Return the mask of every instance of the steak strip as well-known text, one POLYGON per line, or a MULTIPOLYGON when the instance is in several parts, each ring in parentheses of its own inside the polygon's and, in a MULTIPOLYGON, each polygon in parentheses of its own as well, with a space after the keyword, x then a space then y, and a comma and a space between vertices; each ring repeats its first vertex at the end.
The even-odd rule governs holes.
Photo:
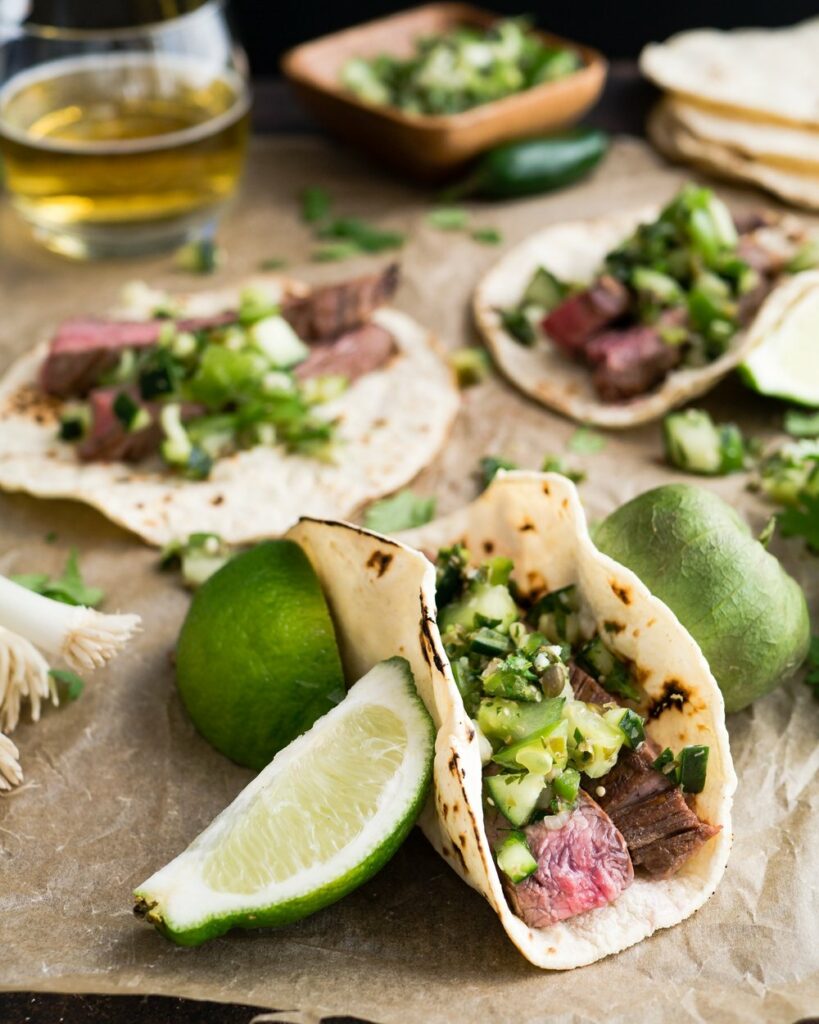
MULTIPOLYGON (((77 454, 82 461, 115 461, 138 462, 157 452, 164 434, 158 417, 162 407, 159 403, 142 401, 136 388, 111 387, 95 389, 89 396, 91 416, 91 426, 88 434, 77 447, 77 454), (123 391, 152 417, 149 425, 137 430, 128 430, 114 411, 114 403, 118 395, 123 391)), ((183 422, 205 412, 204 407, 193 403, 182 403, 181 416, 183 422)))
POLYGON ((399 280, 399 269, 397 264, 391 264, 381 273, 363 276, 346 282, 315 288, 307 296, 286 298, 282 307, 282 314, 301 339, 308 342, 333 339, 362 326, 377 308, 386 303, 395 293, 399 280))
MULTIPOLYGON (((720 831, 719 827, 701 821, 687 802, 681 790, 670 778, 652 767, 661 750, 653 740, 647 738, 637 750, 622 749, 614 768, 600 780, 583 779, 583 786, 592 791, 625 839, 634 865, 641 866, 654 877, 664 878, 673 874, 706 842, 720 831), (600 795, 596 790, 602 785, 606 793, 600 795)), ((619 703, 608 693, 588 674, 577 666, 571 665, 571 682, 576 699, 595 704, 619 703)))
POLYGON ((391 359, 397 351, 395 340, 389 332, 378 324, 366 323, 356 329, 348 332, 333 340, 316 342, 311 345, 309 355, 305 361, 297 365, 294 371, 296 377, 301 380, 319 376, 334 375, 344 376, 351 382, 378 369, 391 359))
POLYGON ((631 303, 631 297, 627 288, 610 275, 603 275, 585 290, 564 300, 543 319, 542 326, 545 332, 557 346, 570 356, 583 358, 585 344, 599 332, 626 313, 631 303))
MULTIPOLYGON (((633 867, 624 839, 609 817, 593 799, 581 791, 574 809, 558 816, 532 823, 523 830, 531 853, 538 863, 537 871, 519 883, 514 883, 501 872, 502 882, 512 910, 531 928, 541 928, 605 905, 618 898, 633 880, 633 867)), ((502 841, 510 826, 499 813, 490 809, 487 818, 487 833, 494 848, 502 841)))

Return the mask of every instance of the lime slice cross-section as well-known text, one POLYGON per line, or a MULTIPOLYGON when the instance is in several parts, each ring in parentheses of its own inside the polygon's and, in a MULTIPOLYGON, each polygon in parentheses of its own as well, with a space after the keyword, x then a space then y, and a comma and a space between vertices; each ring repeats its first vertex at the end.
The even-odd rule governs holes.
POLYGON ((819 271, 807 271, 796 276, 778 289, 772 297, 776 302, 776 317, 770 315, 770 305, 764 318, 766 329, 758 344, 754 346, 738 370, 746 383, 761 394, 778 397, 810 406, 819 406, 819 271))
POLYGON ((136 911, 178 944, 195 945, 235 927, 275 926, 293 922, 339 899, 371 877, 390 858, 410 830, 422 806, 430 782, 435 739, 434 726, 417 693, 408 663, 399 657, 378 664, 352 688, 344 701, 313 725, 312 729, 285 748, 185 851, 141 885, 135 892, 136 911))

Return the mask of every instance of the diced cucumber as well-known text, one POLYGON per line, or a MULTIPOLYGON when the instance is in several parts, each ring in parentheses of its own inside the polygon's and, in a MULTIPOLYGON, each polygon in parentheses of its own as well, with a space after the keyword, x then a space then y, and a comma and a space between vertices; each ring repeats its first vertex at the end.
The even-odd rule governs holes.
POLYGON ((562 699, 545 700, 538 703, 520 703, 514 700, 499 698, 484 698, 480 704, 477 717, 481 730, 493 743, 505 745, 548 731, 561 716, 563 705, 562 699))
POLYGON ((514 883, 519 883, 536 871, 538 866, 537 862, 530 852, 525 836, 522 832, 514 831, 508 835, 496 850, 496 859, 499 869, 514 883))
POLYGON ((617 661, 614 654, 605 646, 600 635, 596 635, 592 640, 587 643, 577 655, 577 663, 596 679, 607 677, 613 670, 617 661))
POLYGON ((492 628, 483 626, 473 634, 470 643, 470 650, 475 653, 486 655, 490 657, 502 657, 509 652, 511 644, 510 637, 492 628))
POLYGON ((482 615, 485 619, 494 620, 500 629, 504 629, 519 618, 519 611, 507 587, 503 585, 494 585, 474 581, 462 598, 444 607, 439 617, 439 627, 442 631, 455 624, 460 624, 470 631, 476 627, 476 615, 482 615))
POLYGON ((266 317, 254 323, 247 331, 253 345, 267 357, 275 368, 289 368, 305 360, 309 354, 309 349, 299 338, 288 322, 281 316, 276 315, 266 317))
POLYGON ((536 807, 538 799, 544 787, 544 779, 540 776, 528 773, 489 776, 485 778, 485 784, 492 801, 499 811, 513 825, 521 827, 528 823, 536 807))
POLYGON ((663 433, 667 459, 672 465, 689 472, 711 475, 719 473, 721 462, 721 456, 718 432, 709 414, 703 410, 691 409, 667 415, 663 421, 663 433))
MULTIPOLYGON (((568 725, 566 720, 560 720, 558 716, 554 722, 537 733, 504 747, 494 755, 493 760, 504 767, 517 771, 524 768, 530 772, 545 776, 555 768, 561 770, 566 766, 568 755, 568 725)), ((562 707, 556 707, 556 716, 561 715, 562 707)), ((550 703, 562 706, 562 701, 556 700, 550 703)))
POLYGON ((549 312, 562 302, 566 295, 568 288, 544 267, 539 267, 533 276, 524 292, 521 302, 521 306, 525 307, 530 305, 542 307, 545 314, 549 312))

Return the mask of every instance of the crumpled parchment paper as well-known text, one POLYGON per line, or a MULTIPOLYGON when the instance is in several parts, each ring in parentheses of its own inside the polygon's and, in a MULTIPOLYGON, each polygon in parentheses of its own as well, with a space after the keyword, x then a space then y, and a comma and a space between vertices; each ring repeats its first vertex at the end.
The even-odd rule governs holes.
MULTIPOLYGON (((735 844, 725 879, 710 902, 693 918, 611 959, 562 975, 535 970, 508 943, 488 906, 452 874, 416 831, 380 876, 338 904, 284 931, 231 934, 198 949, 177 949, 131 915, 131 889, 180 850, 234 797, 251 776, 208 747, 188 721, 175 691, 170 655, 188 600, 175 578, 156 572, 156 554, 84 506, 0 496, 0 571, 56 571, 76 544, 86 578, 108 590, 106 608, 140 612, 145 631, 109 671, 92 676, 81 698, 16 731, 26 785, 0 803, 0 988, 80 992, 157 993, 266 1005, 314 1019, 322 1014, 348 1014, 379 1022, 623 1022, 790 1022, 818 1011, 819 997, 819 705, 799 678, 728 721, 739 786, 735 807, 735 844)), ((219 238, 229 254, 226 266, 201 286, 253 272, 263 258, 289 256, 295 272, 323 281, 375 264, 309 265, 310 234, 299 221, 295 195, 304 184, 322 184, 332 191, 338 213, 362 215, 409 232, 398 304, 435 329, 450 349, 473 339, 467 302, 478 276, 501 251, 424 223, 429 199, 317 139, 257 139, 241 197, 225 219, 219 238)), ((140 276, 155 285, 185 289, 201 283, 173 270, 167 258, 86 266, 67 263, 32 244, 6 203, 0 210, 0 363, 5 364, 63 317, 109 308, 121 283, 140 276)), ((413 485, 418 492, 438 495, 440 512, 448 512, 477 493, 470 473, 481 454, 502 454, 536 469, 547 452, 561 455, 574 426, 525 400, 497 377, 465 393, 463 410, 446 451, 413 485)), ((546 223, 664 199, 684 179, 639 143, 623 140, 589 182, 554 196, 474 208, 474 224, 498 227, 509 246, 546 223)), ((680 478, 663 467, 657 424, 608 437, 601 453, 565 456, 589 474, 580 491, 592 519, 659 482, 680 478)), ((727 381, 702 403, 718 418, 733 418, 755 435, 773 436, 782 408, 727 381)), ((773 549, 810 592, 814 622, 819 624, 819 559, 807 557, 799 541, 774 540, 773 549)), ((708 483, 761 528, 770 512, 738 476, 708 483)), ((752 194, 724 191, 745 204, 762 202, 752 194)))

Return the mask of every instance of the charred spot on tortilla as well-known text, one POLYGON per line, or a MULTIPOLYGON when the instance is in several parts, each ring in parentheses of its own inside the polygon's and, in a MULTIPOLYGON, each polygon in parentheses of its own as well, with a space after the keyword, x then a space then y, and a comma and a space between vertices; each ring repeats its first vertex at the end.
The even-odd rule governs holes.
POLYGON ((606 632, 612 634, 618 634, 624 631, 627 627, 623 624, 612 620, 605 620, 603 625, 606 632))
POLYGON ((444 817, 447 817, 449 812, 449 805, 445 802, 441 804, 441 812, 444 817))
POLYGON ((484 540, 482 543, 483 552, 489 555, 494 551, 495 546, 493 541, 489 540, 484 540))
POLYGON ((631 591, 629 587, 620 584, 615 580, 611 580, 610 583, 611 590, 620 601, 627 606, 631 605, 632 599, 631 591))
POLYGON ((221 494, 217 494, 211 499, 210 504, 213 506, 218 506, 222 505, 225 501, 225 497, 221 494))
POLYGON ((467 844, 467 838, 466 833, 461 832, 458 836, 458 841, 461 847, 465 849, 467 844))
POLYGON ((657 720, 667 709, 682 710, 683 706, 690 701, 689 692, 681 682, 675 679, 669 679, 664 682, 661 696, 652 700, 649 706, 648 713, 649 718, 657 720))
POLYGON ((530 520, 526 518, 518 527, 518 532, 524 532, 535 531, 536 529, 535 524, 530 520))
POLYGON ((461 849, 457 844, 453 842, 452 845, 452 850, 457 856, 461 863, 462 867, 465 873, 467 870, 467 865, 463 853, 461 849))
POLYGON ((395 556, 391 555, 379 550, 375 550, 370 556, 366 563, 367 567, 376 570, 378 578, 382 577, 389 567, 395 556))
POLYGON ((37 423, 53 422, 57 421, 62 403, 58 398, 45 394, 35 386, 26 384, 22 386, 8 396, 6 403, 2 411, 2 416, 15 415, 32 416, 37 423))
POLYGON ((550 496, 551 494, 550 488, 548 483, 543 483, 542 486, 542 490, 545 496, 550 496))

